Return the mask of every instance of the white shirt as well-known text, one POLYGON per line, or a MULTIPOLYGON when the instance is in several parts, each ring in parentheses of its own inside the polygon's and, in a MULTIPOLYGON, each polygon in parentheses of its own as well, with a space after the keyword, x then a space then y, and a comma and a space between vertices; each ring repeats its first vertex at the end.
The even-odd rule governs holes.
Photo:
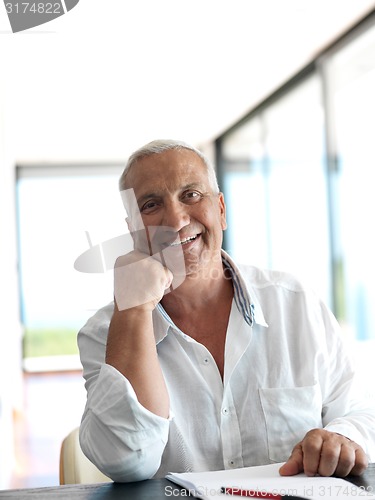
POLYGON ((78 339, 87 391, 87 402, 80 429, 80 440, 83 451, 102 472, 116 481, 131 481, 163 476, 168 472, 215 470, 287 461, 293 447, 311 428, 321 428, 340 433, 360 444, 370 457, 375 441, 375 410, 351 400, 352 365, 345 351, 337 322, 328 309, 292 276, 248 266, 237 267, 224 251, 223 262, 231 271, 235 294, 230 315, 225 348, 224 380, 222 380, 215 361, 208 350, 176 327, 159 303, 153 314, 154 330, 158 354, 170 397, 170 419, 165 419, 150 412, 140 404, 129 381, 113 367, 105 363, 105 350, 109 324, 113 310, 113 303, 97 312, 80 331, 78 339))

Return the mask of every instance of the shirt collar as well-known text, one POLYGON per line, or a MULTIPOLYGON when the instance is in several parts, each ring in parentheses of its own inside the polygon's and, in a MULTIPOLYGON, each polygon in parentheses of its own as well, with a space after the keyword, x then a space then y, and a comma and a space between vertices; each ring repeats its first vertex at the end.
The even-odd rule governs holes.
POLYGON ((265 320, 261 307, 255 296, 251 296, 248 286, 246 284, 241 272, 230 256, 222 249, 222 259, 225 267, 227 268, 231 275, 234 289, 234 297, 237 308, 243 316, 246 322, 252 327, 254 322, 262 326, 269 327, 265 320))
MULTIPOLYGON (((234 300, 239 311, 248 325, 253 326, 254 322, 262 326, 268 327, 259 303, 254 296, 252 298, 240 271, 230 256, 222 249, 222 260, 224 265, 232 279, 234 291, 234 300)), ((163 340, 167 335, 170 327, 179 330, 161 304, 159 302, 153 312, 153 316, 155 339, 157 344, 163 340)))

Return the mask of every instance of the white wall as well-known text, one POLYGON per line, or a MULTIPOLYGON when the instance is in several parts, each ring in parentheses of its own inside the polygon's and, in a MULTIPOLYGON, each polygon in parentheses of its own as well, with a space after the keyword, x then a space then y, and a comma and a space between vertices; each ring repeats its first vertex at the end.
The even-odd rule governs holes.
POLYGON ((17 281, 17 271, 15 193, 14 165, 12 161, 12 147, 7 136, 5 100, 3 96, 7 94, 0 81, 0 220, 0 257, 1 267, 0 290, 1 319, 0 334, 0 469, 0 489, 8 486, 14 460, 13 439, 13 413, 21 404, 21 330, 19 320, 19 311, 17 281))

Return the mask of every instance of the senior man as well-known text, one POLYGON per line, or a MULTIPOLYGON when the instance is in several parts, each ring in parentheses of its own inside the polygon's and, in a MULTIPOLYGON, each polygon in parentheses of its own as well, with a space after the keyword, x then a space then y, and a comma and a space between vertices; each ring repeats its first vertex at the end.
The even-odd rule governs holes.
MULTIPOLYGON (((137 207, 128 207, 128 224, 134 240, 134 251, 118 259, 115 271, 115 300, 95 314, 80 331, 78 338, 87 392, 87 402, 80 429, 80 440, 83 451, 100 470, 116 481, 131 481, 163 476, 168 472, 215 470, 280 462, 287 462, 279 468, 282 475, 292 475, 302 471, 309 475, 336 475, 361 474, 366 468, 375 440, 375 410, 353 399, 351 388, 354 374, 336 320, 322 302, 291 275, 236 264, 222 249, 222 234, 226 227, 226 211, 223 194, 219 191, 214 170, 202 153, 189 145, 178 141, 155 141, 141 148, 131 156, 120 180, 120 191, 134 193, 137 207), (179 258, 162 258, 168 252, 182 255, 183 266, 173 264, 179 258)), ((258 244, 254 233, 250 245, 258 244)), ((251 223, 242 229, 251 233, 251 223)))

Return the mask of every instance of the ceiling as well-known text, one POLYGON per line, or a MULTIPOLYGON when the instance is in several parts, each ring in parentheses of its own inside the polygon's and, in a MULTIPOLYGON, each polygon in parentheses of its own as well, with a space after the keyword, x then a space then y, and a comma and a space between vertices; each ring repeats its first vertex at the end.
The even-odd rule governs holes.
POLYGON ((127 0, 82 0, 68 14, 30 31, 12 34, 4 10, 0 17, 0 48, 2 60, 1 84, 2 88, 3 124, 7 146, 17 162, 121 161, 137 147, 154 138, 179 138, 200 145, 209 142, 310 61, 326 46, 375 7, 375 0, 127 0))

